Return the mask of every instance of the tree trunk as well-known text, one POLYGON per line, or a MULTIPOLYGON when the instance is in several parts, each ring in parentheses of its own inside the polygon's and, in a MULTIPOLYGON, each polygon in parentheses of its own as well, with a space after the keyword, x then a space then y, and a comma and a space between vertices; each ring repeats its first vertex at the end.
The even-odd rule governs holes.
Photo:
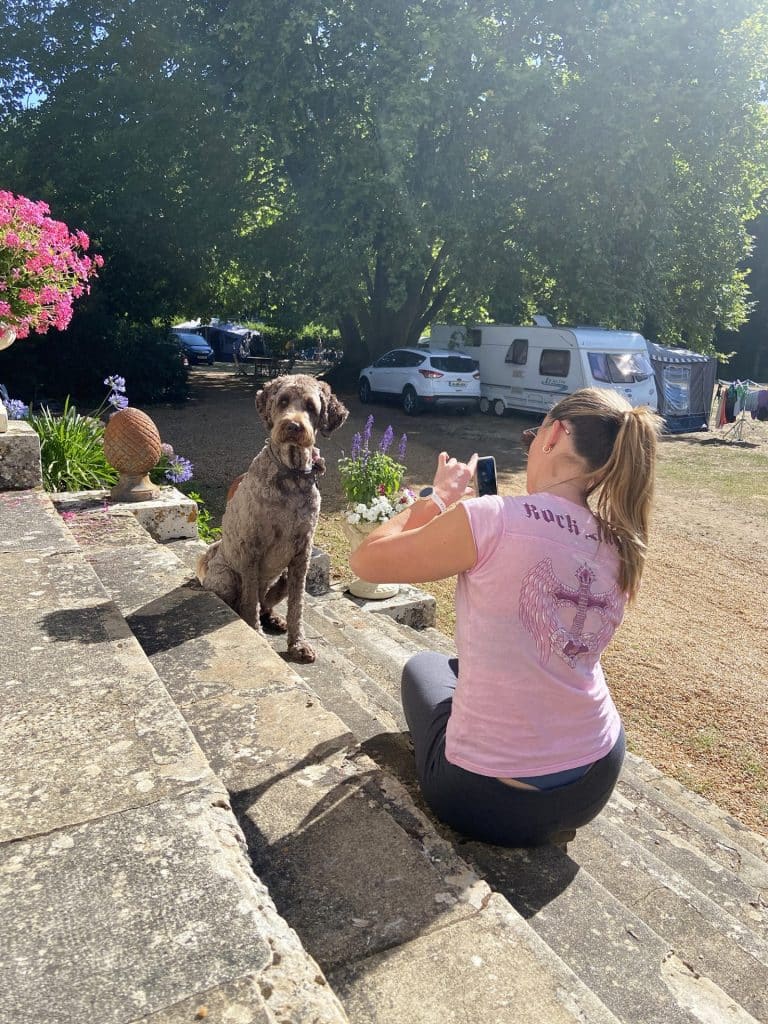
MULTIPOLYGON (((440 279, 447 253, 444 246, 434 259, 426 275, 422 277, 411 276, 406 282, 406 295, 399 307, 392 308, 389 270, 380 254, 376 257, 374 274, 363 273, 368 301, 360 305, 354 314, 346 314, 344 319, 354 322, 358 330, 359 344, 367 349, 367 361, 373 360, 391 348, 415 345, 423 332, 440 310, 451 288, 451 283, 440 279)), ((349 355, 355 365, 365 365, 365 361, 356 360, 350 348, 349 355)), ((348 351, 345 341, 345 356, 348 351)))

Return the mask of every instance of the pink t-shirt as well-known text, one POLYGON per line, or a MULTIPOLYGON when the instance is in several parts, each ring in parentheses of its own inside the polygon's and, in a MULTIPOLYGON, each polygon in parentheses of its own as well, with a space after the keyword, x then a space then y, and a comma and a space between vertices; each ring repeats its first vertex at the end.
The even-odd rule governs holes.
POLYGON ((481 775, 522 778, 553 773, 591 763, 609 752, 620 733, 620 719, 608 690, 599 659, 623 617, 627 596, 618 587, 619 558, 615 546, 587 509, 555 495, 540 493, 522 497, 488 496, 463 502, 479 555, 474 568, 458 576, 456 595, 456 635, 459 675, 446 735, 446 760, 481 775))

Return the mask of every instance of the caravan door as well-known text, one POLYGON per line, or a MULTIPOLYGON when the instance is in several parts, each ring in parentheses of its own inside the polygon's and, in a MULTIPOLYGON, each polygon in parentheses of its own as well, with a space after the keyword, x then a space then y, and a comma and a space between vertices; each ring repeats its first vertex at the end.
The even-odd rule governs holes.
POLYGON ((538 327, 532 337, 532 344, 529 355, 531 365, 528 372, 529 383, 526 389, 526 408, 546 413, 565 395, 579 389, 584 383, 584 374, 576 341, 572 332, 538 327))

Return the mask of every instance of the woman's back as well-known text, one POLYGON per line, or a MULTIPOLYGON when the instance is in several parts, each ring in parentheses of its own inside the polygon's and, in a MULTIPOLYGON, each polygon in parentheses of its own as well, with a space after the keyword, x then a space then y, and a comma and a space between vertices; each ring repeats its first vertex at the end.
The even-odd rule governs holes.
POLYGON ((598 660, 623 617, 627 597, 618 586, 619 558, 615 545, 586 507, 553 494, 542 493, 516 498, 487 497, 464 503, 479 556, 474 567, 458 577, 456 603, 460 675, 447 734, 448 759, 472 771, 495 776, 540 775, 590 763, 613 746, 621 726, 609 692, 598 660))

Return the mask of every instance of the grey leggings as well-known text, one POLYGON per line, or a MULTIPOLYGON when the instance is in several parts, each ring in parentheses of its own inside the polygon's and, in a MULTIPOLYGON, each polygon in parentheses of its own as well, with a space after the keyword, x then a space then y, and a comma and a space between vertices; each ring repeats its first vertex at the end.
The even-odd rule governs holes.
POLYGON ((441 821, 467 836, 501 846, 532 846, 546 843, 560 831, 579 828, 594 818, 606 804, 616 784, 624 758, 625 740, 623 729, 614 747, 576 781, 549 790, 525 790, 514 788, 496 779, 471 772, 449 763, 445 757, 445 734, 458 674, 458 661, 433 652, 423 652, 411 658, 404 667, 402 678, 402 701, 414 748, 418 780, 426 802, 441 821))

